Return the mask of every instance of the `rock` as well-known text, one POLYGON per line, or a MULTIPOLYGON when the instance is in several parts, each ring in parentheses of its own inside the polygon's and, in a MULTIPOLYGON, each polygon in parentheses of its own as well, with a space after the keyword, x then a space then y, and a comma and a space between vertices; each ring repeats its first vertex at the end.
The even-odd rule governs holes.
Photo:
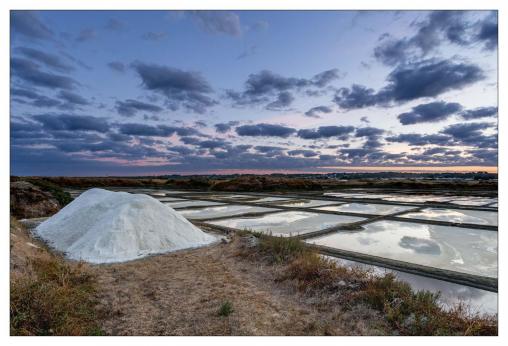
POLYGON ((248 248, 252 248, 257 247, 259 243, 259 239, 253 235, 251 234, 250 234, 240 238, 241 247, 242 246, 248 248))
POLYGON ((50 193, 43 191, 34 185, 24 181, 18 181, 10 183, 10 203, 11 215, 19 219, 26 218, 34 218, 48 216, 55 214, 61 208, 58 202, 50 193))

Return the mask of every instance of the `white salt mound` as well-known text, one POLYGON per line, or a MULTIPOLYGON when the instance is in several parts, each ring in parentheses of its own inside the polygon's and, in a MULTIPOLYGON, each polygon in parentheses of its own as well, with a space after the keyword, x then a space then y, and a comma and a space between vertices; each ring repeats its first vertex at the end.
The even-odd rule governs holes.
POLYGON ((127 261, 150 255, 203 246, 215 242, 217 238, 200 230, 178 213, 168 206, 147 195, 115 192, 94 188, 83 193, 59 212, 38 226, 35 232, 55 249, 65 253, 69 259, 82 260, 93 263, 107 263, 127 261))

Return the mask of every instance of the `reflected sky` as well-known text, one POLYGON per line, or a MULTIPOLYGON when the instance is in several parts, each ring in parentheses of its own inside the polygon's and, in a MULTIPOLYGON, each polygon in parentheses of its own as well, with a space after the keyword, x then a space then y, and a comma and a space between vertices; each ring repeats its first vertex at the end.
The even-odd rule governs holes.
POLYGON ((258 207, 242 205, 226 205, 222 206, 217 206, 204 208, 183 210, 178 210, 178 212, 188 219, 203 219, 219 217, 226 216, 232 216, 246 213, 261 212, 272 211, 277 209, 270 208, 258 207))
POLYGON ((351 223, 363 220, 365 218, 337 215, 312 213, 296 211, 284 212, 271 214, 256 218, 235 218, 224 220, 209 222, 212 224, 239 229, 247 229, 267 233, 271 233, 275 235, 287 236, 301 234, 324 229, 341 224, 351 223))
POLYGON ((362 226, 364 230, 355 232, 347 231, 341 231, 328 235, 307 240, 309 242, 334 248, 348 250, 417 264, 484 276, 497 277, 497 232, 464 228, 389 221, 380 221, 362 226))
POLYGON ((338 206, 328 206, 317 208, 316 209, 322 210, 342 212, 362 213, 366 214, 383 215, 390 214, 406 210, 412 209, 413 207, 377 204, 357 203, 349 203, 338 206))
POLYGON ((399 217, 408 218, 413 218, 427 220, 433 220, 460 223, 466 223, 484 225, 490 225, 497 226, 498 222, 498 212, 488 211, 467 210, 453 209, 445 209, 427 208, 419 212, 410 213, 402 215, 399 217))

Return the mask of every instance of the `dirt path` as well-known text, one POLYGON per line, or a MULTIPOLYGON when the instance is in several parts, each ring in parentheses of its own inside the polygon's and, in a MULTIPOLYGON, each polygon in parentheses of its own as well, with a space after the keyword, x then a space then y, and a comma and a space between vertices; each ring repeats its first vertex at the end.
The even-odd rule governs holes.
POLYGON ((231 243, 212 247, 152 257, 127 263, 93 267, 98 277, 102 313, 105 315, 103 327, 107 334, 120 335, 259 335, 370 334, 364 323, 355 318, 351 325, 345 324, 346 314, 338 319, 336 311, 321 311, 305 302, 297 295, 276 286, 269 271, 265 272, 259 263, 241 259, 237 255, 237 244, 231 243), (224 301, 231 301, 234 310, 227 318, 219 316, 218 311, 224 301))

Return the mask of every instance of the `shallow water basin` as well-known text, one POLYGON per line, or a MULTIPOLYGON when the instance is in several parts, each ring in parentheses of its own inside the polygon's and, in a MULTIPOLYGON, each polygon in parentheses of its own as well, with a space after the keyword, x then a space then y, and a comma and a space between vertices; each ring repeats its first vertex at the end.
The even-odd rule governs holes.
POLYGON ((245 229, 261 232, 278 236, 288 236, 302 234, 325 229, 334 226, 351 223, 363 220, 365 218, 348 216, 325 214, 314 213, 298 211, 283 212, 270 214, 264 216, 253 218, 233 218, 225 220, 214 221, 208 223, 242 230, 245 229))
POLYGON ((381 215, 386 215, 394 213, 412 209, 414 207, 406 206, 401 206, 382 204, 355 203, 354 203, 348 203, 343 205, 335 206, 326 206, 315 209, 320 210, 343 212, 347 212, 364 214, 381 215))
POLYGON ((494 211, 463 210, 457 209, 449 209, 427 208, 421 211, 409 213, 399 216, 405 218, 412 218, 426 220, 446 221, 446 222, 475 224, 484 225, 490 225, 497 226, 498 222, 498 213, 494 211))
POLYGON ((241 205, 225 205, 221 206, 217 206, 195 209, 187 209, 179 210, 178 212, 188 219, 194 219, 196 220, 212 218, 227 216, 231 216, 248 213, 263 212, 272 211, 278 209, 251 206, 241 205))
POLYGON ((431 225, 392 221, 380 221, 362 226, 364 230, 356 232, 346 231, 341 231, 331 234, 306 240, 307 242, 328 247, 352 251, 397 260, 433 267, 484 276, 497 277, 498 264, 497 259, 497 232, 448 226, 431 225))

